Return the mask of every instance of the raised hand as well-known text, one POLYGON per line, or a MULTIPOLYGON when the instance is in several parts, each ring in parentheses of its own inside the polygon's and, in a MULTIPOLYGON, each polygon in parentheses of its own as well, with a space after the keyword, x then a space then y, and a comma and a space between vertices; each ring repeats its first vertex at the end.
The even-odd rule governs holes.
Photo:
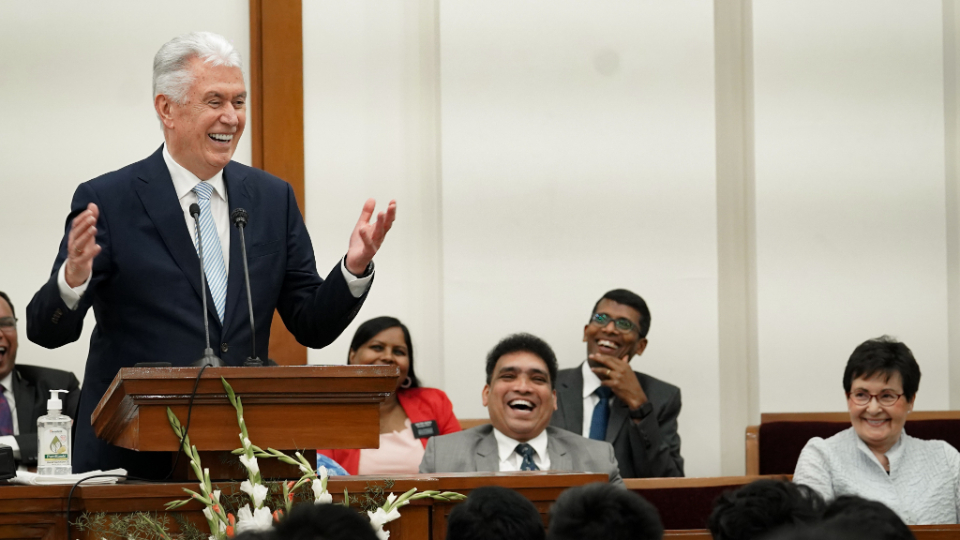
POLYGON ((647 397, 640 384, 635 373, 630 366, 629 361, 630 357, 618 358, 597 353, 589 355, 589 359, 603 367, 592 367, 591 369, 601 380, 601 384, 612 389, 615 395, 625 402, 631 410, 635 410, 648 401, 647 397))
POLYGON ((391 228, 396 216, 396 202, 391 199, 386 212, 378 213, 376 222, 372 223, 370 221, 377 202, 371 198, 365 202, 359 219, 351 235, 345 263, 348 270, 353 274, 358 276, 364 273, 368 265, 381 246, 386 234, 391 228))
POLYGON ((76 287, 84 283, 92 272, 93 258, 101 252, 101 247, 96 242, 96 225, 99 215, 99 210, 95 203, 90 203, 85 211, 76 216, 72 222, 70 231, 68 235, 68 254, 66 262, 65 277, 67 284, 71 287, 76 287))

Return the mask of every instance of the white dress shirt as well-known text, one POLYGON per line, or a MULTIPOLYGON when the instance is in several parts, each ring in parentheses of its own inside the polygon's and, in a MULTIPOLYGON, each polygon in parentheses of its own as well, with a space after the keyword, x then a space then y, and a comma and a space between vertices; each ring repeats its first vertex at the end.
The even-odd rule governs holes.
MULTIPOLYGON (((10 371, 0 382, 4 387, 3 395, 9 406, 12 417, 13 431, 13 435, 20 435, 20 430, 18 421, 16 403, 12 388, 14 372, 10 371)), ((12 434, 7 436, 0 436, 0 443, 12 447, 14 458, 20 460, 20 450, 16 440, 12 434)))
MULTIPOLYGON (((588 362, 585 360, 582 364, 583 392, 583 419, 582 436, 589 439, 594 410, 599 402, 600 398, 594 392, 602 385, 600 379, 591 369, 588 362)), ((613 395, 608 400, 613 401, 613 395)))
MULTIPOLYGON (((229 277, 230 249, 230 222, 229 218, 230 208, 223 178, 223 170, 218 171, 211 179, 202 180, 176 162, 164 145, 162 154, 170 174, 177 195, 184 214, 185 224, 196 247, 195 221, 189 210, 191 204, 198 202, 198 195, 192 190, 199 182, 204 181, 211 183, 214 189, 211 195, 210 204, 220 241, 225 269, 229 277)), ((65 281, 65 264, 62 264, 58 273, 58 287, 63 301, 71 310, 76 308, 90 281, 92 273, 82 285, 72 288, 65 281)), ((345 268, 345 256, 341 261, 341 270, 351 293, 356 298, 362 296, 369 286, 373 276, 357 277, 345 268)))
MULTIPOLYGON (((507 436, 494 427, 493 432, 498 445, 499 467, 499 471, 504 472, 520 471, 523 459, 516 451, 516 446, 522 443, 507 436)), ((545 428, 538 436, 526 442, 534 449, 535 453, 533 457, 534 462, 540 470, 549 470, 550 466, 550 460, 547 452, 548 436, 545 428)))

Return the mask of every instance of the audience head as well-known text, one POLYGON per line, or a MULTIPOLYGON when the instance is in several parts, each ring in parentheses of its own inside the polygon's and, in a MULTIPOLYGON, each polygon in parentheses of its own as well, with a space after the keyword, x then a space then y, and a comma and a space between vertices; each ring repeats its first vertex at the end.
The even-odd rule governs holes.
POLYGON ((864 533, 874 540, 913 540, 914 536, 911 530, 894 511, 882 503, 861 498, 857 496, 846 495, 837 498, 828 505, 824 513, 824 526, 840 532, 857 532, 864 533))
POLYGON ((348 357, 348 364, 367 365, 396 365, 400 370, 396 388, 410 388, 419 387, 419 382, 414 372, 413 349, 410 333, 406 326, 394 317, 383 316, 366 321, 358 327, 351 342, 348 357))
POLYGON ((664 531, 657 509, 636 493, 607 483, 595 483, 569 489, 562 493, 550 510, 550 521, 547 538, 553 540, 659 540, 663 537, 664 531))
POLYGON ((0 378, 6 377, 14 368, 18 347, 17 321, 13 305, 8 295, 0 290, 0 378))
MULTIPOLYGON (((650 326, 650 313, 644 300, 638 295, 626 289, 617 289, 607 292, 595 305, 589 321, 584 328, 583 341, 587 343, 588 356, 597 354, 630 360, 633 356, 642 354, 647 344, 646 336, 650 326)), ((591 367, 606 367, 601 364, 591 361, 591 367)))
POLYGON ((527 498, 512 490, 497 486, 487 486, 472 490, 466 501, 454 507, 449 516, 446 536, 447 540, 498 540, 502 539, 521 540, 543 540, 545 536, 543 524, 537 508, 527 498))
POLYGON ((167 150, 179 164, 203 180, 212 178, 230 162, 245 126, 246 104, 246 92, 239 54, 226 38, 209 32, 194 32, 176 37, 163 45, 155 56, 153 78, 154 106, 163 128, 167 150))
POLYGON ((354 509, 348 508, 338 504, 301 504, 295 506, 287 517, 281 520, 272 531, 273 538, 280 540, 377 540, 377 535, 367 518, 361 515, 354 509))
POLYGON ((919 367, 910 349, 906 345, 886 336, 863 342, 856 348, 848 361, 843 378, 852 425, 860 438, 872 449, 885 452, 899 440, 907 416, 912 410, 921 375, 919 367))
POLYGON ((488 354, 486 366, 487 380, 482 392, 483 405, 487 406, 492 426, 507 436, 521 442, 525 442, 538 436, 547 426, 556 407, 556 394, 554 387, 558 369, 555 354, 547 343, 533 335, 521 333, 509 336, 498 343, 488 354))
POLYGON ((758 538, 781 527, 819 521, 825 508, 825 504, 822 497, 807 486, 776 480, 758 480, 735 491, 727 492, 719 497, 708 520, 708 526, 715 540, 747 540, 758 538))

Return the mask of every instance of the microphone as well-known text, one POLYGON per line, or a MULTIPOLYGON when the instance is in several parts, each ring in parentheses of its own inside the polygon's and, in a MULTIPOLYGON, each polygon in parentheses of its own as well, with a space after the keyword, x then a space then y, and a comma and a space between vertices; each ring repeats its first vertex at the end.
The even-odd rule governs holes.
POLYGON ((214 355, 214 352, 210 345, 210 337, 208 316, 207 309, 208 310, 206 292, 207 286, 206 282, 202 238, 200 234, 200 227, 199 223, 200 209, 198 203, 194 203, 189 207, 189 211, 195 222, 195 228, 198 246, 201 270, 200 274, 201 282, 201 290, 206 346, 202 358, 192 364, 195 367, 220 367, 225 365, 223 361, 218 357, 214 355))
POLYGON ((239 230, 241 242, 242 255, 247 299, 251 331, 251 356, 246 359, 243 366, 254 367, 259 367, 264 365, 262 361, 258 357, 256 351, 255 328, 254 314, 252 300, 251 289, 245 242, 244 229, 248 221, 248 213, 242 208, 235 208, 231 214, 231 219, 235 225, 239 230))

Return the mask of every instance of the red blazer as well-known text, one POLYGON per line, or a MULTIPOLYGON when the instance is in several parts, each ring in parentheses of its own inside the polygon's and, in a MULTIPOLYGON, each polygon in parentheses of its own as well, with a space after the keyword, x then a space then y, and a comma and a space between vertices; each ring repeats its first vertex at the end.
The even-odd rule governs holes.
MULTIPOLYGON (((461 431, 460 425, 453 412, 452 404, 447 396, 442 390, 431 388, 412 388, 398 390, 397 394, 398 400, 412 424, 423 421, 436 420, 440 435, 461 431)), ((360 449, 335 449, 331 450, 318 450, 318 453, 328 456, 340 464, 349 474, 354 475, 358 474, 360 454, 360 449)), ((426 447, 428 438, 421 438, 422 445, 426 447)))

